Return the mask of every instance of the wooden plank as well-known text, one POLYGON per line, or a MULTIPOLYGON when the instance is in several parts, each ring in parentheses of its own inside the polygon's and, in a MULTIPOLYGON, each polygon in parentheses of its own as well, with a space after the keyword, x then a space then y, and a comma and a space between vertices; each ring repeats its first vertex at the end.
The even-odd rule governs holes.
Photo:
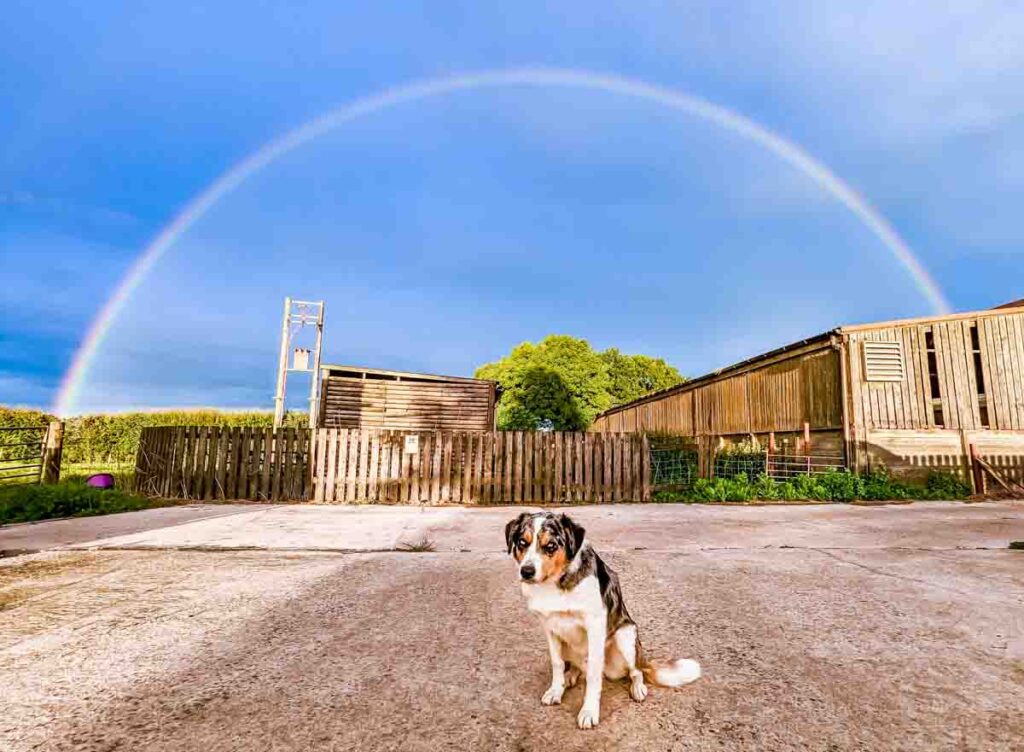
POLYGON ((348 450, 347 455, 345 481, 345 497, 347 502, 354 502, 358 500, 358 495, 356 490, 361 436, 360 428, 349 429, 347 446, 348 450))
POLYGON ((474 437, 472 433, 466 432, 460 432, 461 436, 460 472, 461 476, 460 503, 466 504, 470 503, 471 497, 471 486, 473 478, 473 443, 474 437))
POLYGON ((564 433, 560 431, 552 432, 552 443, 551 448, 552 464, 551 493, 550 500, 554 503, 560 503, 564 500, 563 495, 564 442, 563 444, 564 433))
POLYGON ((194 463, 191 474, 190 485, 190 494, 191 498, 199 500, 203 499, 203 486, 206 462, 206 449, 208 428, 203 426, 195 426, 194 447, 194 463))
POLYGON ((311 461, 313 465, 313 499, 316 503, 325 501, 326 473, 327 439, 330 429, 320 428, 314 430, 314 449, 311 461))
POLYGON ((470 492, 471 502, 477 504, 481 502, 483 489, 483 479, 484 445, 493 435, 491 432, 477 434, 473 442, 474 456, 471 487, 470 492))
POLYGON ((441 498, 441 470, 443 450, 443 437, 441 431, 433 431, 431 441, 431 461, 430 496, 431 503, 438 503, 441 498))
POLYGON ((259 500, 259 490, 261 465, 264 449, 263 445, 265 429, 253 427, 252 432, 252 451, 248 468, 248 496, 250 500, 259 500))
POLYGON ((500 471, 500 459, 499 448, 501 440, 501 434, 493 431, 484 434, 481 450, 480 485, 479 496, 481 503, 492 503, 502 497, 502 491, 500 471))
MULTIPOLYGON (((262 490, 262 476, 264 467, 271 459, 272 446, 267 440, 267 428, 251 427, 251 452, 247 466, 247 478, 248 498, 252 500, 265 500, 262 490)), ((273 439, 273 429, 271 429, 271 443, 273 439)))
POLYGON ((448 490, 447 503, 458 503, 458 498, 459 479, 458 476, 458 446, 459 438, 458 433, 450 430, 447 434, 446 448, 447 470, 445 474, 448 490))
POLYGON ((533 472, 533 431, 522 431, 521 436, 522 441, 521 445, 517 444, 517 450, 521 449, 521 470, 518 479, 521 485, 521 500, 525 503, 530 503, 534 501, 533 472))
POLYGON ((182 429, 183 440, 182 443, 182 459, 179 466, 180 470, 178 476, 178 498, 189 499, 189 483, 194 463, 194 440, 193 442, 194 427, 188 426, 182 429))
POLYGON ((588 433, 573 432, 572 436, 573 450, 573 464, 572 468, 574 485, 572 498, 573 502, 582 502, 587 498, 586 483, 586 468, 589 464, 587 457, 590 438, 588 433))
POLYGON ((625 500, 625 490, 627 481, 628 465, 624 456, 624 451, 626 447, 622 433, 617 436, 613 437, 614 457, 613 473, 614 475, 614 499, 618 502, 625 500))
POLYGON ((187 459, 188 465, 185 480, 186 494, 185 498, 192 499, 196 499, 200 498, 201 494, 197 480, 199 464, 199 454, 201 431, 201 427, 192 426, 188 436, 187 459))
POLYGON ((337 500, 337 491, 336 487, 337 473, 337 463, 338 445, 339 429, 335 428, 329 428, 327 435, 327 441, 325 483, 324 501, 329 502, 333 502, 337 500))
POLYGON ((379 445, 379 461, 377 477, 377 500, 381 503, 389 503, 391 493, 391 430, 375 430, 379 445))
POLYGON ((289 493, 287 498, 291 501, 300 501, 302 497, 302 485, 300 431, 297 427, 287 428, 288 437, 286 460, 288 465, 289 493))
POLYGON ((602 501, 607 502, 615 501, 614 486, 614 451, 609 440, 609 434, 602 434, 601 450, 603 465, 602 501))
POLYGON ((449 485, 450 469, 450 434, 447 432, 442 432, 439 437, 440 448, 439 483, 439 487, 437 499, 438 503, 447 503, 450 495, 449 485))
POLYGON ((367 435, 367 462, 365 495, 368 502, 374 503, 378 501, 380 496, 380 479, 382 458, 381 453, 380 432, 376 429, 362 429, 367 435))
MULTIPOLYGON (((981 429, 985 427, 981 422, 981 397, 978 392, 978 376, 975 364, 972 337, 972 327, 977 327, 977 322, 965 320, 961 322, 961 337, 964 343, 964 360, 969 386, 969 391, 974 429, 981 429)), ((980 348, 980 329, 977 333, 980 348)), ((991 425, 991 415, 988 421, 991 425)))
POLYGON ((641 496, 640 501, 647 503, 651 501, 651 477, 652 473, 649 438, 646 433, 641 436, 641 471, 642 475, 641 496))
MULTIPOLYGON (((500 501, 504 504, 514 504, 513 473, 513 435, 509 432, 503 432, 499 435, 500 441, 496 447, 495 466, 497 478, 500 483, 495 490, 500 489, 500 501)), ((492 497, 491 501, 497 501, 497 498, 492 497)))
POLYGON ((961 413, 961 429, 968 430, 975 430, 978 426, 978 418, 976 388, 976 382, 971 378, 973 369, 968 369, 968 358, 970 354, 969 342, 965 346, 963 326, 962 322, 957 321, 947 324, 957 382, 960 401, 959 406, 961 413))
POLYGON ((243 427, 241 448, 242 452, 242 460, 240 464, 240 471, 239 488, 242 493, 241 499, 253 500, 255 495, 252 486, 253 472, 252 468, 255 460, 254 455, 258 448, 254 449, 253 445, 256 434, 256 429, 252 427, 243 427))
POLYGON ((423 448, 424 444, 422 436, 416 431, 417 441, 417 453, 409 455, 409 464, 410 468, 408 480, 408 499, 410 503, 418 504, 421 502, 420 495, 420 480, 422 475, 423 465, 423 448))
POLYGON ((979 319, 978 324, 979 345, 981 356, 983 380, 985 384, 990 427, 996 431, 1008 427, 1005 416, 1006 410, 1005 392, 1003 388, 1006 379, 995 377, 998 372, 997 362, 993 353, 991 327, 992 319, 979 319))
POLYGON ((185 498, 192 499, 198 499, 201 494, 198 489, 197 479, 200 457, 199 452, 201 431, 201 427, 191 427, 187 435, 186 460, 184 485, 185 489, 185 498))
MULTIPOLYGON (((281 428, 274 431, 273 437, 274 445, 274 453, 277 457, 275 462, 280 480, 280 500, 287 501, 292 500, 290 449, 291 431, 287 428, 281 428)), ((259 455, 261 432, 253 431, 253 459, 259 455)))
POLYGON ((214 481, 216 466, 216 440, 218 436, 217 427, 209 426, 203 429, 203 436, 201 484, 201 499, 208 500, 213 499, 214 481))
POLYGON ((952 373, 948 365, 947 349, 941 326, 935 324, 932 328, 932 339, 935 351, 936 365, 943 416, 943 427, 951 429, 960 429, 959 420, 957 414, 955 386, 953 382, 952 373))
POLYGON ((999 380, 1004 389, 1005 397, 1005 423, 1004 428, 1013 429, 1021 429, 1018 420, 1017 404, 1020 396, 1018 386, 1018 378, 1013 375, 1013 364, 1010 353, 1008 317, 1001 317, 990 320, 994 336, 994 348, 997 354, 996 367, 1001 376, 999 380))
POLYGON ((488 466, 485 459, 485 472, 490 468, 492 480, 490 484, 491 491, 488 499, 490 503, 496 503, 507 504, 511 503, 511 484, 509 471, 506 460, 507 451, 510 444, 508 433, 503 431, 495 434, 490 446, 493 464, 488 466))
POLYGON ((262 429, 262 452, 260 458, 260 475, 256 497, 263 501, 267 501, 271 499, 270 486, 270 480, 272 469, 272 453, 274 429, 270 427, 262 429))
POLYGON ((906 427, 921 429, 925 424, 923 420, 923 402, 920 396, 920 383, 914 338, 914 332, 912 328, 903 327, 897 330, 903 354, 905 375, 906 398, 904 402, 904 407, 907 420, 906 427))
POLYGON ((601 435, 588 433, 583 435, 582 457, 583 461, 581 484, 582 493, 580 501, 591 503, 596 503, 601 500, 596 488, 599 484, 595 482, 597 477, 597 457, 599 453, 598 443, 601 435))
POLYGON ((526 445, 526 436, 524 431, 515 431, 515 466, 513 483, 516 503, 521 503, 528 500, 530 493, 525 483, 528 464, 525 453, 526 445))
POLYGON ((1003 375, 1013 384, 1014 390, 1015 414, 1015 423, 1013 427, 1016 430, 1024 430, 1024 317, 1018 315, 1004 317, 1003 324, 1007 337, 1007 343, 1006 348, 1008 356, 1007 361, 1010 369, 1003 375))
POLYGON ((337 478, 336 487, 336 501, 348 503, 352 500, 349 494, 348 480, 349 456, 349 446, 351 433, 356 429, 339 428, 338 439, 337 478))
POLYGON ((397 486, 398 490, 398 500, 402 503, 408 503, 413 501, 411 493, 411 482, 413 471, 413 455, 405 453, 404 444, 404 440, 408 432, 403 432, 396 437, 399 456, 399 463, 400 473, 397 486))
POLYGON ((251 451, 246 468, 247 498, 251 500, 263 500, 261 489, 263 465, 269 460, 270 449, 266 441, 266 428, 251 427, 251 451))
POLYGON ((266 428, 251 427, 251 451, 247 468, 247 477, 248 499, 253 500, 261 500, 260 490, 262 466, 267 454, 271 453, 270 448, 265 446, 266 428))
POLYGON ((358 434, 358 449, 357 472, 354 493, 356 501, 364 501, 367 499, 369 474, 368 466, 369 458, 369 431, 361 429, 358 434))
POLYGON ((396 430, 389 430, 387 434, 388 469, 387 484, 387 499, 389 503, 395 504, 403 502, 401 485, 403 473, 403 456, 402 452, 403 432, 396 430))

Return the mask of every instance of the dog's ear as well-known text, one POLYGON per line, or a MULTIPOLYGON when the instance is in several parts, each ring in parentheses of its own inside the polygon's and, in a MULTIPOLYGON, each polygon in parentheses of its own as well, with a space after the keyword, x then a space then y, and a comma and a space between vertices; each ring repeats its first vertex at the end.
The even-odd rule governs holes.
POLYGON ((524 512, 517 517, 511 520, 506 524, 505 531, 505 535, 507 547, 507 552, 511 555, 515 539, 518 534, 524 520, 530 516, 529 513, 524 512))
POLYGON ((567 514, 561 514, 559 521, 565 533, 566 541, 565 545, 566 557, 571 561, 579 550, 582 545, 585 534, 585 529, 576 523, 567 514))

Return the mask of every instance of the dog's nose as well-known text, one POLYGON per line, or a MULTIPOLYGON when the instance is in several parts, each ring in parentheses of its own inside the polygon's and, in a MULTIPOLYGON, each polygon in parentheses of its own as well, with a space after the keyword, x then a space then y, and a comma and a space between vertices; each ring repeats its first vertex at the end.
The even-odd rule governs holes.
POLYGON ((536 567, 532 564, 526 564, 521 567, 520 572, 522 580, 529 580, 533 579, 536 573, 536 567))

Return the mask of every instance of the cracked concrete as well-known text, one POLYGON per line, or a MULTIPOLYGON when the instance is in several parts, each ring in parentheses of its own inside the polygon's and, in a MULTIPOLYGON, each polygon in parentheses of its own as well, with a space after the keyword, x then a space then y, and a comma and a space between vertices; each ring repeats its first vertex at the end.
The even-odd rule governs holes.
POLYGON ((0 597, 10 596, 0 613, 0 749, 327 750, 901 749, 1018 750, 1024 730, 1024 553, 1006 549, 1008 541, 1024 539, 1024 505, 919 504, 887 508, 607 506, 570 509, 617 571, 647 649, 657 656, 697 657, 706 677, 684 690, 655 689, 642 706, 630 701, 624 686, 606 685, 599 728, 578 732, 573 721, 581 696, 577 687, 558 708, 540 706, 548 665, 543 635, 522 605, 502 540, 503 524, 518 508, 220 507, 218 516, 106 519, 95 539, 78 530, 72 549, 0 561, 0 597), (425 535, 435 543, 435 553, 369 552, 425 535), (362 549, 349 555, 301 548, 362 549))

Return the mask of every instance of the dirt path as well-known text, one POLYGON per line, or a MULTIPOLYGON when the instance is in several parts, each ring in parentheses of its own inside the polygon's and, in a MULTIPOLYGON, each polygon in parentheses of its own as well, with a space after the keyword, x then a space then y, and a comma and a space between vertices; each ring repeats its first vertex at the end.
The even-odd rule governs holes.
MULTIPOLYGON (((0 568, 0 594, 11 596, 0 614, 0 749, 260 750, 351 749, 409 750, 814 749, 1014 749, 1024 733, 1024 554, 1002 550, 921 550, 884 546, 884 535, 870 548, 820 546, 788 549, 747 546, 743 535, 713 551, 671 546, 685 537, 664 525, 655 550, 641 524, 633 540, 621 531, 610 553, 648 649, 656 654, 694 656, 703 662, 707 677, 685 690, 655 689, 643 706, 630 702, 623 686, 606 685, 600 728, 584 733, 573 726, 581 689, 570 690, 563 707, 545 708, 538 703, 547 681, 547 658, 540 629, 524 611, 509 563, 495 545, 434 553, 314 554, 267 552, 110 551, 47 554, 0 568)), ((488 527, 464 531, 464 541, 482 541, 493 533, 488 527)), ((994 520, 1008 511, 992 507, 994 520)))

